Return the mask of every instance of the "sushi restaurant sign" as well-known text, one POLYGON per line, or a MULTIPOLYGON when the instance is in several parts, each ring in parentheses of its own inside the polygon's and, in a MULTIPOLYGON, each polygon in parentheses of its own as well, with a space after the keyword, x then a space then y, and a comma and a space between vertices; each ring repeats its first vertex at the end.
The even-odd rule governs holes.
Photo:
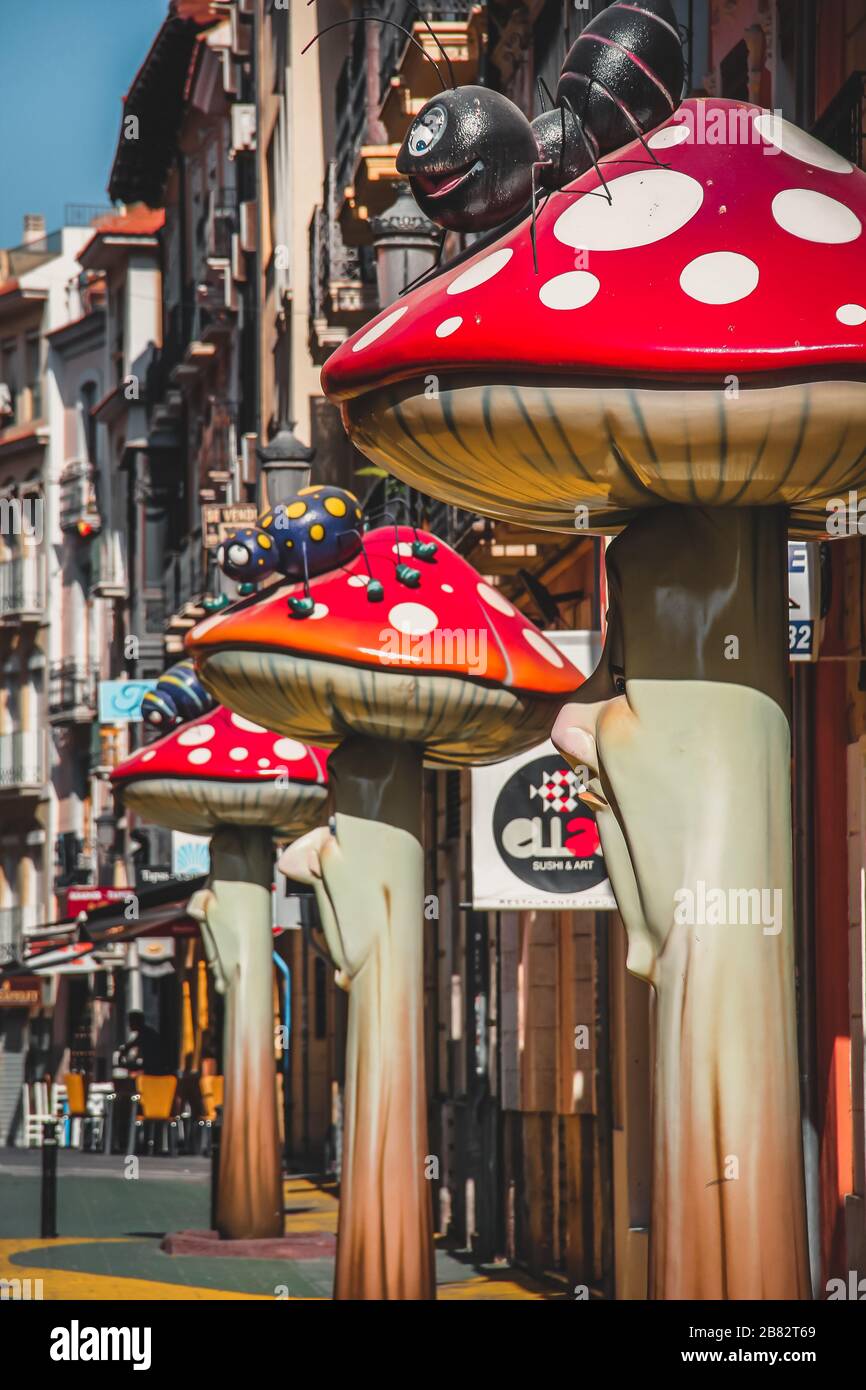
MULTIPOLYGON (((580 779, 549 741, 495 766, 472 769, 472 833, 473 907, 478 910, 567 909, 603 910, 616 908, 593 811, 579 801, 580 779)), ((585 632, 545 633, 587 677, 599 659, 600 634, 585 632)))

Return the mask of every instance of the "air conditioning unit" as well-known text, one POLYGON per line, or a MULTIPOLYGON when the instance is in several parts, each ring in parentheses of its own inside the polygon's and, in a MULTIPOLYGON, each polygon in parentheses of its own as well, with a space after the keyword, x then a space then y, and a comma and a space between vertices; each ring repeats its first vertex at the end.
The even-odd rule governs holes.
POLYGON ((231 106, 231 134, 232 156, 244 152, 253 152, 256 148, 256 112, 254 103, 236 103, 231 106))

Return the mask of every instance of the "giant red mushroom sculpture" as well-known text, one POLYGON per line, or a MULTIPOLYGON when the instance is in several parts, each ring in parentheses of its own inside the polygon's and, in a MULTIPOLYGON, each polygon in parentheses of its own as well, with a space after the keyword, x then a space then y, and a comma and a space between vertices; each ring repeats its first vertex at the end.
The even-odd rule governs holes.
POLYGON ((560 701, 583 677, 543 635, 449 546, 401 526, 367 532, 362 556, 311 581, 312 615, 293 617, 287 601, 302 590, 285 583, 198 625, 186 640, 204 684, 230 706, 291 736, 337 746, 328 763, 335 814, 330 826, 291 845, 280 864, 294 878, 313 882, 331 952, 349 989, 344 1151, 335 1293, 338 1298, 430 1298, 435 1295, 424 1073, 422 763, 454 767, 494 761, 541 741, 560 701), (425 556, 403 581, 413 546, 425 556))
POLYGON ((785 574, 785 532, 816 536, 826 527, 828 503, 866 481, 866 176, 849 161, 773 114, 747 103, 688 100, 668 122, 601 162, 610 201, 594 169, 552 197, 538 216, 536 274, 529 220, 412 291, 341 346, 324 367, 323 382, 355 444, 372 459, 436 497, 504 519, 556 530, 624 531, 608 552, 613 603, 604 663, 557 724, 556 738, 571 760, 594 764, 600 835, 630 940, 629 967, 653 983, 657 996, 650 1293, 657 1298, 809 1297, 795 1018, 785 574))
POLYGON ((274 1071, 272 929, 273 837, 292 838, 318 824, 326 804, 326 753, 270 731, 220 706, 136 751, 112 772, 112 781, 127 807, 148 820, 178 831, 210 836, 211 868, 208 888, 190 902, 190 912, 199 918, 207 955, 226 1005, 224 1051, 225 1097, 216 1226, 223 1237, 241 1239, 280 1237, 283 1233, 283 1208, 274 1071))

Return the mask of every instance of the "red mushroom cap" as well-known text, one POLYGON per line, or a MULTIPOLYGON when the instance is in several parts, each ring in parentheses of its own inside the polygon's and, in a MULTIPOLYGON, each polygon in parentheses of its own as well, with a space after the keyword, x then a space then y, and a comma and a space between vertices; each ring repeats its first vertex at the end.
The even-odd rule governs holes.
MULTIPOLYGON (((287 599, 304 593, 298 584, 279 585, 197 625, 186 639, 205 684, 233 706, 297 736, 336 744, 350 731, 424 742, 433 760, 468 762, 501 755, 504 738, 514 752, 515 727, 525 727, 527 746, 546 735, 551 702, 558 702, 582 684, 583 677, 562 652, 452 548, 438 539, 432 561, 412 559, 413 530, 408 527, 385 527, 365 534, 364 547, 373 577, 385 587, 382 602, 370 602, 365 591, 369 578, 363 554, 342 568, 311 580, 310 590, 315 606, 312 616, 300 620, 289 613, 287 599), (421 574, 417 588, 399 582, 395 571, 402 562, 421 574), (367 683, 340 676, 361 669, 375 674, 367 683)), ((419 532, 422 543, 434 539, 419 532)))
POLYGON ((222 825, 262 825, 296 834, 317 824, 325 798, 327 751, 273 732, 219 705, 133 753, 112 771, 111 780, 130 807, 142 815, 174 829, 206 834, 222 825))
POLYGON ((321 377, 327 396, 343 403, 343 421, 357 448, 410 484, 442 499, 491 516, 573 533, 577 506, 588 509, 577 524, 599 531, 617 530, 643 508, 665 504, 724 506, 781 505, 791 508, 792 530, 807 534, 826 527, 826 501, 866 481, 866 174, 807 134, 753 104, 691 99, 647 138, 652 157, 636 141, 602 162, 611 200, 605 197, 594 169, 549 198, 537 217, 538 275, 533 268, 530 220, 405 295, 331 355, 321 377))
MULTIPOLYGON (((533 269, 529 219, 496 242, 403 297, 341 345, 322 369, 323 388, 331 400, 344 400, 391 382, 440 371, 542 373, 720 374, 800 369, 805 365, 866 365, 866 263, 862 233, 866 220, 866 174, 809 135, 761 108, 727 100, 690 99, 647 140, 664 167, 652 165, 638 141, 605 160, 602 167, 613 197, 553 195, 537 219, 538 276, 533 269)), ((592 169, 568 187, 590 193, 601 186, 592 169)))

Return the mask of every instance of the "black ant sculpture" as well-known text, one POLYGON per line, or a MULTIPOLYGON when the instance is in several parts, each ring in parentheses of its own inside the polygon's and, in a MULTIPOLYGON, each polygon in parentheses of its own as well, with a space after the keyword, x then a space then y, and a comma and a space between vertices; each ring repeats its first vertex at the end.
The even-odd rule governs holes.
MULTIPOLYGON (((637 137, 654 163, 660 164, 644 137, 680 106, 684 83, 682 39, 670 0, 617 0, 583 28, 565 58, 553 107, 530 121, 511 100, 488 87, 454 85, 452 65, 420 8, 409 0, 428 28, 447 65, 452 84, 448 89, 434 60, 407 30, 403 31, 435 66, 444 90, 424 104, 405 137, 396 161, 397 171, 406 176, 420 209, 446 233, 504 230, 507 223, 531 211, 533 254, 535 261, 535 226, 539 185, 547 197, 594 166, 608 202, 612 198, 600 166, 602 159, 637 137)), ((402 27, 370 13, 330 25, 322 34, 347 23, 371 21, 402 27)))

